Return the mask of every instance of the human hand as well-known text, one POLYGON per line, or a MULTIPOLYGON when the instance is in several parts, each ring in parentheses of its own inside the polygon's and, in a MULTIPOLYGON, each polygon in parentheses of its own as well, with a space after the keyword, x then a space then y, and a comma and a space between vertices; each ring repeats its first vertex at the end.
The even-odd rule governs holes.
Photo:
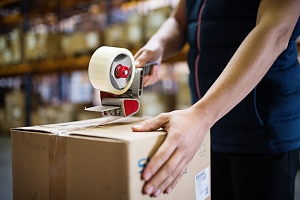
MULTIPOLYGON (((156 62, 160 63, 162 59, 162 51, 163 51, 159 43, 158 42, 150 41, 146 44, 146 45, 139 50, 134 56, 135 61, 135 65, 137 68, 145 66, 147 63, 156 61, 156 62)), ((160 78, 159 65, 155 65, 151 68, 150 75, 144 76, 143 81, 143 86, 145 87, 153 84, 157 82, 160 78)))
POLYGON ((168 133, 165 140, 146 166, 142 174, 142 179, 145 180, 145 184, 143 188, 143 193, 155 197, 159 196, 161 193, 165 193, 169 194, 176 185, 186 170, 190 162, 197 151, 204 138, 205 134, 209 131, 209 126, 205 125, 203 116, 191 107, 185 110, 180 110, 161 114, 154 118, 144 121, 140 124, 132 127, 132 131, 152 131, 161 128, 168 133))

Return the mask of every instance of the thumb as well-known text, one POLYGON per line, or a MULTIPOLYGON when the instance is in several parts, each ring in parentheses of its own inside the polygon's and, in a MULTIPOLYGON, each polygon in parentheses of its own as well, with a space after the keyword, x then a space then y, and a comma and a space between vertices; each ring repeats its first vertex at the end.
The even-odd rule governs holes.
POLYGON ((140 68, 140 67, 144 67, 146 63, 151 62, 153 55, 147 51, 143 50, 140 51, 134 56, 135 60, 135 67, 140 68))
POLYGON ((147 63, 142 59, 138 59, 134 61, 136 62, 134 64, 136 68, 141 68, 147 63))
POLYGON ((147 61, 144 54, 146 54, 141 50, 139 50, 135 55, 134 57, 135 61, 135 63, 134 64, 136 68, 139 68, 144 66, 147 61))
POLYGON ((144 132, 153 131, 158 129, 164 125, 164 120, 159 119, 159 117, 154 118, 150 119, 144 121, 137 125, 132 126, 132 130, 135 132, 144 132))

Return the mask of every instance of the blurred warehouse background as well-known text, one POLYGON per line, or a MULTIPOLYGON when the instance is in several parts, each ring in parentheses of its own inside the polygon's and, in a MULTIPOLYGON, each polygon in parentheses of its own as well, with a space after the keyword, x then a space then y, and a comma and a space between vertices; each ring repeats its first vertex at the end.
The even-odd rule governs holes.
MULTIPOLYGON (((128 48, 134 54, 156 31, 167 18, 179 0, 130 1, 126 0, 32 0, 1 0, 0 5, 0 90, 1 94, 0 101, 0 126, 1 134, 9 134, 9 129, 15 127, 63 122, 91 118, 100 116, 100 114, 83 111, 85 107, 99 104, 99 92, 92 88, 87 75, 88 63, 93 52, 102 45, 128 48)), ((187 47, 180 54, 163 62, 162 69, 162 81, 146 89, 142 99, 142 108, 138 115, 148 115, 152 116, 165 111, 190 106, 190 101, 187 78, 189 72, 185 60, 187 47)))

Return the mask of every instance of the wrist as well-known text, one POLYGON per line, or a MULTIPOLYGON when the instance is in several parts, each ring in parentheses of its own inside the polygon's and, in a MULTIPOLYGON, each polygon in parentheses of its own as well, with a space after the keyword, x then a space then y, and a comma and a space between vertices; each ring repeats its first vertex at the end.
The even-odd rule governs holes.
POLYGON ((201 119, 201 123, 204 124, 204 125, 206 129, 210 129, 214 124, 217 121, 215 117, 214 118, 213 110, 209 108, 211 107, 208 105, 203 101, 203 103, 200 99, 196 104, 192 105, 190 108, 194 114, 193 116, 196 116, 200 121, 201 119))

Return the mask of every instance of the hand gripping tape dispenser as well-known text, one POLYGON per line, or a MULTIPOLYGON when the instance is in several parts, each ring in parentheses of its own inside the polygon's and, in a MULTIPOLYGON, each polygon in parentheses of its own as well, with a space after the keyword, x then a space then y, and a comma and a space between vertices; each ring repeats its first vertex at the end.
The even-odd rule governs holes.
POLYGON ((151 66, 159 64, 155 62, 146 64, 143 68, 135 68, 133 56, 129 50, 122 48, 103 46, 94 51, 89 63, 88 74, 91 83, 94 88, 101 91, 100 92, 101 105, 89 108, 85 108, 85 110, 90 111, 102 112, 102 116, 121 116, 126 117, 134 114, 138 112, 140 107, 140 103, 138 99, 142 95, 143 89, 142 82, 143 84, 143 77, 150 74, 151 66))

